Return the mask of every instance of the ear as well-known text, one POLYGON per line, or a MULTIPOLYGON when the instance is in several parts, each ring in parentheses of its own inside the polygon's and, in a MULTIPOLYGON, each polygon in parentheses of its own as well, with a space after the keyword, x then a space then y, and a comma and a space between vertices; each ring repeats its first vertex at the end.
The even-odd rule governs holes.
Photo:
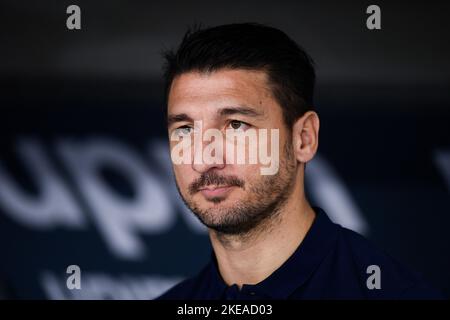
POLYGON ((319 118, 317 113, 313 111, 308 111, 300 118, 294 123, 292 133, 294 152, 297 160, 302 163, 306 163, 312 159, 317 151, 318 147, 319 131, 320 123, 319 118))

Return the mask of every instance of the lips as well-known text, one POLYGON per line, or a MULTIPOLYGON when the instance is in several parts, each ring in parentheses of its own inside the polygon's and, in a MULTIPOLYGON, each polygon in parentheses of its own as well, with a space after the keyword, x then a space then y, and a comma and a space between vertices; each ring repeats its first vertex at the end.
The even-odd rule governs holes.
POLYGON ((211 186, 203 188, 202 187, 199 191, 207 198, 216 197, 222 196, 228 193, 234 186, 211 186))

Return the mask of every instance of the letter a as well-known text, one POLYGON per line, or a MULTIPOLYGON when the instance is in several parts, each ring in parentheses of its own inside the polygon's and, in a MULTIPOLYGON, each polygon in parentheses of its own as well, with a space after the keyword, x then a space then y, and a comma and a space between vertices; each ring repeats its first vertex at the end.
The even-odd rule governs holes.
POLYGON ((71 274, 67 279, 66 284, 67 288, 71 290, 76 289, 81 289, 81 271, 79 266, 77 265, 70 265, 69 267, 68 265, 66 272, 67 274, 71 274))
POLYGON ((380 30, 381 28, 381 10, 379 6, 377 5, 371 5, 367 7, 366 13, 371 15, 367 18, 366 25, 369 30, 377 29, 380 30))
POLYGON ((71 15, 67 18, 66 23, 67 28, 70 30, 76 29, 79 30, 81 29, 81 10, 79 6, 75 5, 71 5, 67 7, 66 13, 71 15))
POLYGON ((377 265, 370 265, 369 267, 368 265, 366 272, 367 274, 371 274, 368 278, 366 282, 367 288, 370 290, 377 289, 381 289, 381 271, 379 266, 377 265))

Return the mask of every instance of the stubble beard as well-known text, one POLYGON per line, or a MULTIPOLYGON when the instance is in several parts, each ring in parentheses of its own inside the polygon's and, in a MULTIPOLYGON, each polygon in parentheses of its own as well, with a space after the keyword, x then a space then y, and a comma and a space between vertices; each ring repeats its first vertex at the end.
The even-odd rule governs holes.
POLYGON ((256 182, 251 185, 249 185, 237 177, 227 177, 221 176, 215 171, 210 171, 203 173, 201 177, 193 183, 187 192, 189 196, 184 196, 176 182, 177 188, 185 204, 206 227, 213 230, 220 236, 232 236, 247 237, 253 234, 263 232, 270 228, 281 218, 280 213, 290 195, 291 195, 295 182, 296 172, 296 165, 291 144, 285 143, 283 156, 280 160, 280 166, 277 175, 263 176, 256 182), (201 209, 196 202, 192 200, 192 196, 198 192, 198 188, 203 187, 209 184, 229 184, 248 190, 246 198, 241 199, 228 206, 220 205, 227 200, 219 197, 208 200, 214 204, 212 208, 206 209, 201 209))

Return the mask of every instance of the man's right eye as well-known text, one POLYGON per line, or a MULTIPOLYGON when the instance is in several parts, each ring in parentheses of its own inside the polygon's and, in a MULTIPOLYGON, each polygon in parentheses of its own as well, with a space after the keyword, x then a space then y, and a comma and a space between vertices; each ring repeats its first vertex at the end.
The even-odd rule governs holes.
POLYGON ((186 136, 192 133, 193 128, 188 126, 183 126, 176 129, 175 130, 176 135, 181 136, 186 136))

